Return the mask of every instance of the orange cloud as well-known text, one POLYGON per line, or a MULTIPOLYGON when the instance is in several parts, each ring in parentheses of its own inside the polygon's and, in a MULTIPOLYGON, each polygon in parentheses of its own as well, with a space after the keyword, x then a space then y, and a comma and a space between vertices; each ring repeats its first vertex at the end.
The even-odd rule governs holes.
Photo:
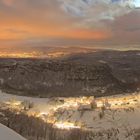
MULTIPOLYGON (((73 40, 71 39, 78 40, 102 40, 118 42, 123 41, 127 41, 135 40, 139 42, 140 31, 139 28, 140 23, 139 12, 135 11, 121 17, 117 17, 113 20, 109 20, 105 19, 101 20, 98 19, 98 12, 104 12, 106 8, 100 7, 95 13, 87 9, 87 13, 87 17, 83 16, 72 16, 74 13, 70 13, 75 9, 64 9, 68 11, 65 13, 59 0, 50 0, 1 0, 0 5, 0 39, 3 40, 25 40, 37 38, 42 40, 49 39, 57 39, 63 41, 68 39, 73 40), (88 15, 89 11, 91 15, 88 15), (71 12, 68 10, 72 10, 71 12)), ((76 13, 80 13, 76 9, 76 13)), ((78 4, 77 6, 78 10, 79 8, 78 4)), ((105 16, 106 19, 109 16, 105 16)), ((105 15, 107 14, 102 14, 105 15)))
POLYGON ((66 29, 65 26, 61 26, 60 24, 43 23, 39 22, 34 23, 34 21, 32 22, 28 22, 23 19, 14 18, 12 19, 5 19, 5 21, 1 21, 0 24, 0 30, 1 34, 0 35, 0 39, 22 39, 38 37, 39 38, 61 38, 80 39, 90 39, 101 40, 106 39, 111 37, 111 32, 106 30, 96 30, 73 28, 68 25, 66 29))
MULTIPOLYGON (((14 8, 15 11, 10 12, 12 13, 4 12, 0 12, 0 17, 2 17, 0 20, 0 30, 1 34, 0 35, 0 39, 5 39, 9 40, 14 39, 18 39, 39 38, 47 38, 76 39, 85 39, 102 40, 110 38, 112 35, 110 31, 103 29, 94 29, 94 30, 86 28, 81 27, 75 27, 75 23, 80 22, 80 19, 73 19, 69 18, 59 10, 58 11, 52 8, 50 11, 50 9, 46 9, 44 8, 42 12, 35 9, 30 11, 30 7, 26 8, 23 4, 22 6, 24 6, 20 9, 18 9, 14 8)), ((18 0, 3 0, 4 3, 9 6, 13 4, 13 3, 18 0)))
POLYGON ((66 34, 67 37, 79 39, 87 39, 102 40, 107 39, 111 37, 111 32, 109 31, 96 30, 84 29, 79 29, 77 30, 73 30, 68 33, 70 34, 66 34))
POLYGON ((17 0, 2 0, 5 5, 10 6, 17 0))
POLYGON ((80 29, 82 30, 75 30, 69 31, 71 30, 66 31, 62 31, 58 29, 59 30, 55 29, 57 30, 47 28, 47 27, 44 29, 37 28, 33 28, 31 29, 27 27, 23 27, 23 28, 20 29, 20 28, 16 30, 14 29, 7 29, 2 31, 0 35, 0 39, 24 39, 29 37, 33 38, 35 37, 42 38, 40 37, 45 38, 62 38, 66 39, 64 38, 77 39, 89 39, 100 40, 109 39, 107 38, 111 37, 111 33, 110 32, 102 31, 91 31, 80 29))

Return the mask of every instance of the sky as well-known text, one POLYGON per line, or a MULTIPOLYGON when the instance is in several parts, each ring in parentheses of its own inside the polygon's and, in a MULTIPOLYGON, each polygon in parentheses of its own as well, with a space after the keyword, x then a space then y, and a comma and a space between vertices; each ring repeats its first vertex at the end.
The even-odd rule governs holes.
POLYGON ((140 44, 140 0, 0 0, 0 45, 1 49, 15 46, 24 47, 34 47, 45 46, 43 47, 51 46, 80 45, 95 46, 96 44, 100 44, 103 46, 110 44, 140 44))

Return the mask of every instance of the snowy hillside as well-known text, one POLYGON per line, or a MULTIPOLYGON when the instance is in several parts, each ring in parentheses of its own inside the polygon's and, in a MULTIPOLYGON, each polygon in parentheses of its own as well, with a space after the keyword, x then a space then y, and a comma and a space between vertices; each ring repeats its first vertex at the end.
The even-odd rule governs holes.
POLYGON ((16 133, 12 130, 1 124, 0 125, 0 140, 26 140, 18 134, 16 133))
MULTIPOLYGON (((43 120, 43 124, 51 124, 55 131, 55 129, 61 133, 61 130, 68 133, 71 129, 73 135, 73 130, 77 129, 80 130, 80 135, 84 135, 83 131, 88 133, 89 131, 93 137, 97 136, 96 140, 106 139, 104 140, 114 140, 115 137, 118 140, 138 140, 140 128, 139 120, 140 116, 140 93, 127 94, 123 95, 124 94, 114 96, 110 96, 98 98, 94 98, 93 96, 88 97, 66 98, 39 98, 27 97, 12 95, 0 92, 0 102, 1 111, 8 109, 9 110, 14 110, 15 114, 23 114, 23 113, 29 117, 36 118, 43 120), (33 107, 27 107, 29 103, 33 103, 33 107), (108 135, 111 135, 110 139, 108 139, 108 135), (104 133, 105 134, 100 136, 100 133, 104 133)), ((84 138, 79 140, 87 140, 87 138, 82 137, 84 138)), ((45 138, 40 140, 46 140, 45 138)), ((4 113, 5 118, 7 117, 4 113)), ((41 128, 39 129, 46 130, 41 128)), ((43 133, 46 135, 46 132, 43 133)), ((30 132, 27 133, 30 134, 30 132)), ((52 131, 47 131, 50 132, 52 131)), ((32 139, 35 140, 37 139, 32 139)))

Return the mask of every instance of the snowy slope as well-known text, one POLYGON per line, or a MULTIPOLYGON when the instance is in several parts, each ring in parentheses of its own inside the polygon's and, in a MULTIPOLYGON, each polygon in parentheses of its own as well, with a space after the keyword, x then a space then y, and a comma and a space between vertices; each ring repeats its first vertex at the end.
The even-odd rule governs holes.
MULTIPOLYGON (((37 98, 20 96, 12 95, 0 91, 0 102, 7 103, 10 99, 14 99, 17 101, 22 101, 27 100, 34 103, 34 104, 33 108, 28 111, 27 112, 28 115, 32 115, 36 117, 39 117, 44 120, 48 122, 53 124, 54 127, 61 129, 79 128, 96 132, 103 132, 107 134, 111 132, 112 133, 116 134, 117 138, 115 139, 122 140, 134 140, 136 134, 133 130, 139 130, 140 128, 139 117, 140 119, 140 92, 138 93, 134 93, 130 94, 109 96, 107 97, 95 98, 96 103, 97 107, 92 109, 89 101, 92 99, 93 101, 93 97, 88 98, 90 97, 64 98, 60 98, 58 99, 62 102, 60 104, 56 99, 42 98, 37 98), (107 107, 103 108, 103 103, 107 107), (125 136, 129 135, 129 137, 125 136), (116 132, 117 129, 117 134, 116 132)), ((12 107, 12 105, 10 106, 9 104, 8 108, 12 107)), ((1 140, 1 132, 0 134, 0 140, 1 140)), ((6 140, 8 139, 3 139, 6 140)), ((14 139, 9 139, 12 140, 14 139)))
POLYGON ((0 140, 26 140, 24 138, 12 130, 1 124, 0 125, 0 140))

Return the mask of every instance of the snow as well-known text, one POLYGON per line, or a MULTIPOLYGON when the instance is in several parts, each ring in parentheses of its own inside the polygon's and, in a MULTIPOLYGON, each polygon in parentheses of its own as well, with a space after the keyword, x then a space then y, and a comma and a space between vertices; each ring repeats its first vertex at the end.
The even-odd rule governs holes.
POLYGON ((121 138, 118 140, 126 140, 126 138, 122 137, 127 133, 126 130, 127 128, 131 130, 132 129, 140 129, 140 125, 139 121, 140 115, 140 93, 136 93, 123 95, 118 95, 105 97, 97 98, 95 100, 97 104, 97 106, 94 110, 90 107, 89 100, 93 100, 95 98, 91 97, 90 98, 90 99, 86 97, 72 98, 57 98, 58 100, 52 100, 48 98, 41 98, 27 97, 12 95, 1 92, 0 93, 0 102, 5 102, 5 103, 11 99, 14 99, 18 101, 22 101, 27 100, 34 103, 34 107, 30 110, 28 111, 33 112, 37 112, 37 111, 41 112, 39 117, 45 120, 45 119, 54 124, 54 126, 60 129, 79 128, 84 129, 88 129, 92 130, 96 132, 103 130, 108 130, 113 128, 117 129, 116 128, 120 130, 120 134, 119 134, 121 138), (104 114, 103 118, 99 118, 99 114, 104 112, 104 114), (103 111, 102 110, 103 103, 106 107, 107 108, 103 111), (59 99, 63 101, 64 99, 64 103, 58 103, 59 99), (44 118, 44 114, 46 117, 48 114, 48 118, 44 118), (51 117, 49 121, 49 115, 54 118, 52 118, 51 117), (54 119, 55 121, 52 120, 54 119))
POLYGON ((39 98, 31 97, 21 96, 9 94, 5 93, 0 90, 0 101, 8 101, 9 99, 13 99, 17 100, 22 101, 28 100, 33 102, 37 104, 42 102, 45 103, 49 100, 46 98, 39 98))
POLYGON ((25 138, 24 138, 12 130, 1 124, 0 125, 0 140, 25 140, 25 138))

